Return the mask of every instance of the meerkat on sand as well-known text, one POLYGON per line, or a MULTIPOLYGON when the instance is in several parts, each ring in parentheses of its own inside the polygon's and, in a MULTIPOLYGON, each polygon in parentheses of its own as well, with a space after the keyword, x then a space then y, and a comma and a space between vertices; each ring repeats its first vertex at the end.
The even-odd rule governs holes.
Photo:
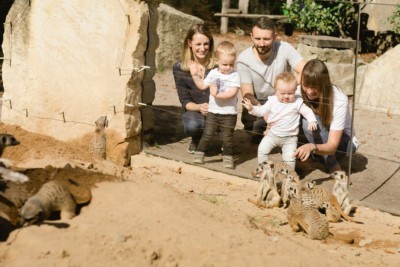
POLYGON ((265 208, 267 207, 265 201, 267 197, 267 195, 270 191, 271 190, 269 181, 268 177, 272 177, 274 176, 273 169, 273 165, 272 161, 266 161, 262 163, 260 163, 258 169, 256 170, 261 172, 260 180, 258 189, 256 199, 253 199, 249 198, 248 201, 261 208, 265 208))
POLYGON ((341 216, 349 222, 361 223, 363 222, 356 221, 351 218, 342 210, 338 201, 331 191, 325 188, 316 186, 313 182, 309 182, 306 186, 310 189, 301 191, 301 197, 302 201, 307 203, 312 202, 319 208, 323 208, 323 203, 328 203, 328 207, 326 211, 327 219, 333 222, 337 222, 340 218, 336 221, 337 217, 336 215, 338 211, 341 216))
POLYGON ((60 216, 62 220, 71 219, 75 217, 76 203, 67 187, 62 183, 58 181, 49 181, 42 186, 38 192, 27 200, 21 209, 20 214, 24 221, 30 224, 36 223, 40 223, 45 220, 48 219, 52 212, 60 211, 60 216))
POLYGON ((296 182, 296 180, 295 176, 288 174, 287 174, 282 183, 281 193, 281 197, 284 209, 285 208, 287 208, 289 204, 290 198, 289 199, 290 188, 297 187, 299 188, 301 186, 300 182, 296 182))
POLYGON ((94 121, 96 126, 94 135, 91 140, 89 147, 89 151, 91 155, 105 159, 106 157, 106 136, 105 129, 108 125, 108 122, 107 117, 103 116, 94 121))
POLYGON ((315 239, 319 240, 326 239, 329 235, 329 224, 325 218, 318 210, 315 206, 305 205, 302 204, 302 200, 299 198, 296 187, 290 187, 289 193, 290 197, 290 203, 289 207, 287 211, 287 217, 289 225, 294 232, 298 232, 304 230, 311 239, 315 239))
POLYGON ((349 196, 349 188, 348 177, 344 171, 335 171, 329 176, 335 180, 335 183, 333 187, 333 193, 337 199, 341 207, 345 214, 349 215, 350 213, 354 208, 351 203, 349 196))
POLYGON ((1 158, 5 148, 9 146, 15 146, 20 144, 20 143, 13 135, 9 134, 8 134, 2 133, 4 134, 0 134, 0 156, 1 158))

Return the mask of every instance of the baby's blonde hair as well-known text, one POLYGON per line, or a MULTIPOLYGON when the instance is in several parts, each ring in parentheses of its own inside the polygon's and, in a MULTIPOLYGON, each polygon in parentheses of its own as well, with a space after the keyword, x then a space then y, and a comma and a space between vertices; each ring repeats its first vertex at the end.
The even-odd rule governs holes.
POLYGON ((292 73, 288 72, 283 72, 276 76, 274 86, 275 92, 276 90, 278 81, 281 81, 288 84, 290 83, 294 83, 296 86, 297 82, 296 78, 292 73))
POLYGON ((219 43, 216 49, 216 53, 215 54, 217 59, 222 55, 226 55, 236 57, 237 52, 236 51, 234 44, 228 41, 221 41, 223 42, 219 43))

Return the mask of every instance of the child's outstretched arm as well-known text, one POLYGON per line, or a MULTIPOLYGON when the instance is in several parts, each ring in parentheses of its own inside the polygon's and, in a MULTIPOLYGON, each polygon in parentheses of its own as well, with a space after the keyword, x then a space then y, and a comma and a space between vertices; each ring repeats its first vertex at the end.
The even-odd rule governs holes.
POLYGON ((316 121, 310 121, 312 122, 308 122, 308 130, 311 131, 317 130, 317 127, 318 125, 316 121))
POLYGON ((242 104, 250 113, 253 109, 253 105, 252 105, 250 100, 248 98, 245 98, 242 100, 242 104))

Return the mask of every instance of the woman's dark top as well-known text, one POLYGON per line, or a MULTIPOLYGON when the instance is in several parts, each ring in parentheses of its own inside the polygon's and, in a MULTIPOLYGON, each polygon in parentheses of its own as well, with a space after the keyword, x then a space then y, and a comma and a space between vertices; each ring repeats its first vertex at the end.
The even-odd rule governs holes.
MULTIPOLYGON (((173 67, 173 74, 175 81, 176 86, 179 99, 182 105, 183 110, 186 111, 186 107, 187 103, 192 102, 197 104, 208 103, 209 99, 210 92, 208 88, 205 90, 201 90, 197 88, 190 73, 181 69, 180 62, 176 62, 173 67)), ((208 74, 209 70, 206 70, 206 75, 208 74)))

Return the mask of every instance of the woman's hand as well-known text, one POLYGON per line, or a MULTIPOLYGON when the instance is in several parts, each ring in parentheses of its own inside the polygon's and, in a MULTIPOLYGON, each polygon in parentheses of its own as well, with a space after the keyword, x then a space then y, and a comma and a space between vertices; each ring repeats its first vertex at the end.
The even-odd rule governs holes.
POLYGON ((206 116, 208 112, 208 103, 201 103, 203 104, 199 104, 199 108, 200 112, 203 116, 206 116))
POLYGON ((295 154, 294 152, 294 157, 299 159, 302 161, 303 161, 307 160, 310 156, 316 149, 316 145, 311 143, 306 143, 308 144, 305 144, 296 149, 295 154))

